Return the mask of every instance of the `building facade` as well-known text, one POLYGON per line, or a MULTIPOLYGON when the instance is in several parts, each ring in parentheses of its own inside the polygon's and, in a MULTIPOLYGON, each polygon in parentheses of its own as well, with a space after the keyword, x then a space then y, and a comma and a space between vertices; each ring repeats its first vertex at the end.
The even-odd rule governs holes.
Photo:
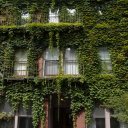
POLYGON ((84 0, 75 0, 65 1, 67 0, 32 1, 26 0, 22 2, 18 0, 14 2, 8 0, 1 3, 0 18, 0 128, 126 128, 128 127, 127 123, 116 116, 120 110, 111 105, 109 101, 113 98, 121 97, 123 94, 127 93, 128 83, 128 37, 127 28, 128 24, 127 1, 121 1, 117 0, 113 1, 100 0, 92 0, 88 1, 84 0))

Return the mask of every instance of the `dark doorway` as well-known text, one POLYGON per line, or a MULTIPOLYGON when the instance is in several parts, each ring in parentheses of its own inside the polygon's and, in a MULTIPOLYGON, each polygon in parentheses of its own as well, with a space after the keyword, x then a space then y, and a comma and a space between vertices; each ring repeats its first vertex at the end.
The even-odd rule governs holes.
POLYGON ((72 125, 72 120, 71 113, 69 109, 70 108, 59 108, 59 119, 58 116, 58 108, 54 108, 53 111, 53 128, 73 128, 72 125))
POLYGON ((67 98, 66 100, 62 98, 61 97, 60 102, 59 106, 58 103, 57 96, 53 96, 55 97, 52 97, 50 101, 51 103, 50 102, 51 106, 49 111, 50 121, 49 128, 73 128, 73 124, 72 119, 70 107, 70 102, 67 98))

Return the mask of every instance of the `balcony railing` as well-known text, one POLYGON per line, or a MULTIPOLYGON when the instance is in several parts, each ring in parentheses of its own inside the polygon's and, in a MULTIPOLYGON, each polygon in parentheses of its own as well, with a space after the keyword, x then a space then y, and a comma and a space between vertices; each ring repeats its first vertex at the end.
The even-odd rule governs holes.
POLYGON ((3 16, 0 16, 0 26, 9 25, 7 26, 12 25, 24 25, 28 23, 58 23, 62 22, 67 23, 80 23, 82 22, 82 18, 81 14, 73 15, 64 15, 66 14, 60 15, 47 15, 45 14, 41 16, 36 15, 38 16, 31 16, 27 15, 26 17, 22 17, 22 16, 19 18, 11 18, 11 19, 4 17, 6 16, 1 17, 3 16))

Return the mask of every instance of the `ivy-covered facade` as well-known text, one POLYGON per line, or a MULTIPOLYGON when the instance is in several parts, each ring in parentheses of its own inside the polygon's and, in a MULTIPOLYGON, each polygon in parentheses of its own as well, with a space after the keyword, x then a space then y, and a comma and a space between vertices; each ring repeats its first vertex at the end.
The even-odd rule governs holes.
POLYGON ((33 1, 27 0, 19 0, 15 1, 11 0, 1 0, 0 3, 0 128, 24 128, 99 128, 127 128, 128 114, 124 106, 123 111, 126 111, 126 116, 117 114, 122 112, 122 110, 111 104, 109 99, 119 98, 128 92, 128 12, 128 4, 127 0, 44 0, 33 1))

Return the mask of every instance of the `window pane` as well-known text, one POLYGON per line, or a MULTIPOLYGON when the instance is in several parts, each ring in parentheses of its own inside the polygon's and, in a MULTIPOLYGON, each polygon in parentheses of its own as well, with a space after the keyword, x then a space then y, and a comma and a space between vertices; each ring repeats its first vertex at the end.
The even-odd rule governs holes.
POLYGON ((65 61, 64 66, 64 73, 67 74, 75 74, 73 75, 78 74, 78 65, 76 61, 65 61))
POLYGON ((19 117, 18 120, 18 128, 33 128, 32 122, 32 118, 30 117, 19 117))
POLYGON ((14 120, 12 119, 10 120, 0 120, 0 128, 14 128, 14 120))
POLYGON ((76 55, 75 51, 69 48, 67 48, 65 52, 65 60, 76 60, 76 55))
POLYGON ((79 74, 78 71, 78 65, 76 57, 76 54, 74 50, 70 48, 67 48, 65 52, 64 63, 64 73, 67 74, 75 74, 73 75, 78 74, 79 74))
POLYGON ((44 59, 49 60, 59 60, 59 50, 56 48, 52 48, 54 49, 47 49, 45 53, 44 54, 44 59))
POLYGON ((107 48, 100 48, 99 51, 99 55, 101 60, 110 60, 110 56, 108 51, 107 48))
POLYGON ((96 120, 96 128, 105 128, 105 119, 103 118, 98 118, 94 119, 96 120))
POLYGON ((19 62, 15 62, 14 70, 14 74, 20 76, 27 76, 28 73, 27 68, 27 63, 23 62, 25 63, 19 62))
POLYGON ((18 50, 15 55, 15 59, 14 70, 14 75, 22 76, 26 76, 27 74, 27 51, 25 50, 18 50))
POLYGON ((50 61, 45 61, 45 68, 44 75, 57 75, 59 71, 58 69, 59 69, 58 65, 58 61, 53 61, 55 60, 52 61, 48 60, 50 61))
POLYGON ((111 117, 110 121, 111 125, 111 128, 120 128, 120 125, 118 121, 117 120, 117 119, 111 117))
POLYGON ((112 67, 110 56, 108 51, 107 48, 103 48, 105 47, 99 49, 99 55, 101 60, 102 68, 103 73, 111 73, 112 67))
POLYGON ((4 101, 0 104, 0 112, 8 112, 6 113, 12 112, 12 109, 8 102, 4 101))
POLYGON ((27 51, 25 50, 18 50, 15 55, 15 61, 22 61, 20 62, 24 61, 27 61, 27 51))

